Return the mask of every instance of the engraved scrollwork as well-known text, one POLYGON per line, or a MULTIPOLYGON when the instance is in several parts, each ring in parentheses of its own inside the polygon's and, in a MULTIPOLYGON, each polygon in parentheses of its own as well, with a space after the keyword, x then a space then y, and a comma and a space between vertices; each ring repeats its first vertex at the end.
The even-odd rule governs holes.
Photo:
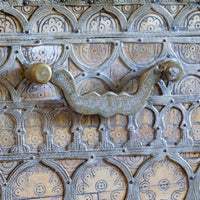
POLYGON ((103 161, 99 161, 99 162, 95 164, 92 166, 87 167, 79 177, 76 184, 77 198, 79 200, 80 200, 84 197, 88 199, 90 199, 89 197, 91 197, 91 199, 97 199, 95 198, 99 197, 99 199, 104 199, 109 197, 110 200, 114 200, 116 199, 121 200, 125 198, 127 185, 125 178, 122 173, 122 172, 117 169, 116 167, 109 164, 103 161), (92 185, 89 183, 93 182, 94 184, 92 185))
MULTIPOLYGON (((131 71, 130 68, 128 68, 126 64, 120 59, 116 59, 111 65, 112 66, 107 67, 106 71, 105 69, 103 73, 104 74, 116 85, 122 81, 124 77, 126 77, 127 74, 131 71)), ((119 87, 119 86, 120 85, 116 86, 119 87)))
POLYGON ((139 191, 140 198, 141 200, 152 199, 162 199, 164 198, 169 199, 173 199, 173 200, 177 199, 181 200, 184 199, 188 189, 188 182, 186 174, 180 166, 172 162, 168 159, 164 159, 162 160, 157 162, 152 165, 147 169, 145 170, 141 179, 140 178, 139 191))
POLYGON ((52 126, 53 138, 53 142, 61 148, 62 149, 67 147, 65 146, 69 144, 71 140, 71 136, 70 129, 72 125, 72 118, 71 114, 67 112, 62 112, 61 110, 52 120, 52 126))
POLYGON ((30 147, 32 151, 37 151, 38 147, 43 144, 44 140, 44 138, 42 132, 42 131, 44 127, 44 120, 43 115, 38 112, 33 112, 31 113, 27 113, 26 117, 25 115, 26 122, 24 126, 25 128, 26 133, 25 136, 25 143, 30 147))
POLYGON ((86 26, 86 30, 92 32, 110 32, 118 30, 118 25, 115 18, 111 15, 102 11, 99 12, 91 16, 89 20, 87 22, 86 26))
POLYGON ((27 86, 21 95, 22 98, 25 99, 57 99, 62 99, 62 94, 59 88, 55 86, 49 82, 46 84, 37 84, 33 83, 33 84, 27 86))
POLYGON ((159 58, 160 55, 162 51, 162 44, 158 43, 159 44, 143 43, 124 43, 124 51, 127 56, 135 63, 141 65, 147 65, 159 58))
POLYGON ((196 107, 198 108, 193 109, 191 114, 192 128, 191 132, 190 134, 193 139, 194 139, 194 143, 197 144, 199 144, 200 142, 200 122, 199 118, 200 112, 200 107, 196 107))
POLYGON ((132 4, 134 5, 129 4, 131 5, 124 5, 118 8, 120 8, 120 9, 127 18, 129 18, 131 15, 133 13, 139 8, 142 6, 138 4, 132 4))
POLYGON ((175 144, 180 140, 181 134, 180 125, 182 120, 182 116, 181 111, 175 108, 172 108, 165 112, 164 116, 165 126, 166 126, 164 131, 163 134, 164 139, 170 144, 175 144))
POLYGON ((193 43, 190 43, 186 44, 176 44, 174 45, 174 49, 179 56, 180 56, 181 60, 185 62, 185 63, 194 64, 199 64, 200 62, 200 44, 198 43, 199 44, 193 43))
POLYGON ((72 176, 74 172, 84 161, 85 160, 71 159, 68 159, 64 160, 56 160, 56 162, 62 165, 66 170, 70 177, 72 177, 72 176))
POLYGON ((68 6, 68 9, 72 11, 75 16, 79 19, 82 15, 89 7, 90 6, 68 6))
POLYGON ((6 177, 4 178, 8 178, 9 175, 15 167, 17 167, 20 163, 21 162, 13 161, 14 162, 6 161, 2 161, 4 162, 0 162, 0 169, 1 173, 6 177))
POLYGON ((55 13, 51 13, 43 18, 43 19, 39 21, 37 27, 38 25, 38 32, 43 33, 52 33, 65 32, 69 32, 70 30, 70 26, 68 22, 64 17, 60 15, 55 13))
POLYGON ((81 117, 81 125, 83 128, 82 134, 81 136, 82 142, 86 144, 88 148, 94 148, 97 144, 99 140, 99 136, 98 127, 100 123, 99 117, 96 115, 92 116, 88 115, 81 117))
POLYGON ((36 165, 32 167, 27 169, 19 174, 14 181, 12 185, 12 198, 17 200, 18 199, 28 199, 43 198, 62 199, 63 193, 63 186, 61 181, 60 178, 57 173, 56 173, 48 167, 45 166, 41 164, 36 164, 36 165))
POLYGON ((35 62, 46 63, 50 65, 56 64, 54 63, 57 62, 60 57, 62 50, 62 46, 58 45, 43 45, 45 46, 26 47, 22 47, 22 51, 25 58, 31 63, 35 62))
POLYGON ((4 13, 0 13, 0 33, 11 33, 18 32, 18 28, 20 27, 17 27, 17 21, 12 17, 7 14, 4 13))
POLYGON ((166 5, 164 6, 166 10, 167 9, 170 13, 171 15, 175 17, 180 11, 183 7, 183 5, 171 4, 173 5, 166 5))
POLYGON ((110 57, 111 53, 111 44, 97 43, 89 43, 91 44, 86 44, 74 45, 74 50, 75 54, 80 61, 88 67, 94 69, 92 68, 96 68, 101 65, 110 57))
POLYGON ((102 81, 97 79, 91 78, 89 79, 88 77, 88 79, 82 82, 81 83, 78 87, 77 91, 79 95, 80 94, 83 95, 88 93, 89 92, 93 91, 99 93, 97 94, 102 94, 106 93, 107 90, 108 92, 108 86, 103 83, 102 81))
POLYGON ((183 79, 178 82, 175 88, 176 95, 177 94, 188 95, 195 94, 199 94, 200 92, 200 80, 199 78, 195 76, 190 75, 183 78, 183 79))
POLYGON ((199 30, 200 28, 200 12, 198 11, 194 11, 196 12, 193 12, 187 16, 187 18, 185 20, 185 26, 187 29, 188 30, 199 30))
POLYGON ((133 175, 135 174, 139 166, 150 157, 148 156, 144 156, 136 155, 132 156, 128 155, 130 156, 119 156, 118 159, 124 162, 126 165, 131 171, 133 175))
POLYGON ((138 21, 137 28, 138 31, 149 32, 153 32, 164 31, 168 30, 168 27, 166 22, 163 17, 158 15, 158 14, 153 13, 149 13, 145 15, 138 21))
POLYGON ((125 116, 119 115, 117 115, 110 119, 110 121, 112 125, 109 132, 110 139, 115 145, 116 146, 121 146, 126 142, 128 137, 127 134, 128 131, 126 129, 125 124, 127 124, 127 118, 125 116))
POLYGON ((30 6, 26 5, 28 6, 16 6, 15 8, 18 10, 29 20, 30 18, 36 10, 38 7, 36 6, 30 6))
POLYGON ((0 116, 0 147, 2 152, 8 152, 9 149, 16 143, 16 139, 14 134, 14 130, 16 122, 12 116, 10 115, 1 113, 0 116))
POLYGON ((155 130, 153 128, 154 123, 155 119, 155 115, 152 110, 151 110, 144 108, 146 109, 144 109, 138 113, 137 120, 138 128, 136 134, 137 139, 142 142, 143 145, 146 145, 152 141, 154 137, 154 134, 155 130))
POLYGON ((19 60, 15 60, 12 67, 8 70, 6 70, 3 74, 3 75, 15 88, 19 85, 23 78, 24 78, 22 65, 17 61, 19 60))

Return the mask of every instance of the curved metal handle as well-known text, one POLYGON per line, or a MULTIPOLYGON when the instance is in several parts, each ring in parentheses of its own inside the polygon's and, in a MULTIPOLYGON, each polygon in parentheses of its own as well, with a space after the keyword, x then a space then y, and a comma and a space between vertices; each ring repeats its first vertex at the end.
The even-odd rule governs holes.
POLYGON ((164 71, 164 73, 166 78, 171 81, 176 81, 181 78, 183 73, 183 69, 181 65, 174 61, 169 61, 167 62, 159 62, 159 64, 151 67, 141 76, 139 88, 136 94, 130 95, 126 93, 116 94, 112 92, 108 92, 102 95, 95 92, 91 92, 81 96, 77 93, 75 84, 73 76, 67 71, 62 69, 60 70, 55 70, 51 79, 51 81, 57 85, 63 90, 64 94, 66 100, 73 110, 77 111, 78 113, 90 115, 93 114, 98 114, 104 117, 111 117, 116 114, 128 115, 136 113, 144 107, 150 94, 152 88, 155 83, 157 83, 164 71))
POLYGON ((177 81, 182 77, 183 73, 183 68, 178 62, 172 61, 160 61, 155 65, 151 67, 140 77, 139 86, 137 93, 133 95, 130 95, 126 93, 117 94, 112 92, 108 92, 102 95, 95 92, 91 92, 84 95, 80 95, 77 93, 74 79, 70 72, 63 69, 55 69, 52 76, 51 72, 51 68, 47 64, 41 63, 30 66, 25 72, 26 77, 34 82, 42 84, 47 83, 51 79, 52 82, 60 87, 63 91, 66 100, 73 110, 79 113, 89 115, 94 114, 98 114, 104 117, 111 117, 117 114, 128 115, 136 113, 144 107, 150 94, 152 88, 155 83, 157 83, 160 78, 162 74, 170 81, 177 81))
POLYGON ((161 72, 157 66, 154 66, 149 69, 141 76, 140 81, 140 85, 138 91, 135 95, 131 95, 124 93, 118 95, 112 92, 108 92, 102 95, 95 92, 91 92, 81 96, 77 93, 73 76, 68 71, 62 70, 58 70, 54 71, 52 77, 51 81, 55 84, 62 88, 65 98, 72 109, 78 112, 78 113, 90 115, 93 114, 98 114, 104 117, 111 117, 116 114, 129 115, 135 113, 141 109, 145 104, 148 98, 151 91, 152 87, 160 78, 161 72))

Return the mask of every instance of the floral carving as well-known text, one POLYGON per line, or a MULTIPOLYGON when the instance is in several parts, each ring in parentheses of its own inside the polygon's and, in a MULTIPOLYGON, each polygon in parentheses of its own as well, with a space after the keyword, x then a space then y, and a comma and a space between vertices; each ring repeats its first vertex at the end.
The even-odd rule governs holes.
POLYGON ((123 142, 127 140, 127 131, 120 126, 116 127, 114 127, 110 133, 110 137, 114 140, 113 141, 115 144, 121 142, 119 141, 123 142))
POLYGON ((153 199, 151 200, 162 199, 177 199, 182 200, 184 199, 188 189, 188 181, 185 173, 181 167, 167 159, 166 159, 159 161, 150 166, 149 167, 149 168, 144 171, 143 175, 140 180, 139 192, 140 198, 142 200, 153 199))
POLYGON ((159 43, 155 44, 147 43, 149 44, 143 43, 125 43, 124 45, 125 49, 124 50, 127 56, 135 63, 141 65, 147 65, 151 63, 157 59, 158 59, 162 51, 162 44, 159 43))
POLYGON ((200 28, 200 11, 196 11, 194 12, 193 12, 186 18, 185 23, 185 27, 189 30, 199 30, 200 28))
POLYGON ((91 127, 89 128, 85 128, 83 131, 82 139, 83 141, 88 143, 88 145, 94 145, 94 141, 97 140, 98 140, 98 134, 96 128, 91 127))
POLYGON ((145 15, 139 20, 139 21, 137 25, 137 29, 138 31, 151 32, 165 31, 169 28, 167 28, 167 24, 163 18, 163 17, 160 16, 154 13, 149 13, 145 15))
POLYGON ((121 172, 115 167, 102 161, 100 161, 96 164, 87 168, 83 172, 79 177, 77 181, 76 188, 78 200, 82 200, 84 196, 85 197, 84 199, 92 200, 93 199, 100 199, 121 200, 125 198, 127 185, 125 178, 121 172))
POLYGON ((109 32, 114 31, 118 29, 118 25, 115 18, 111 15, 107 13, 101 11, 91 16, 87 23, 86 28, 87 26, 87 31, 96 32, 109 32))
POLYGON ((25 135, 25 140, 28 145, 29 145, 34 149, 36 149, 39 145, 43 143, 43 138, 41 134, 41 131, 39 130, 31 130, 33 131, 29 131, 28 134, 25 135))
POLYGON ((59 129, 55 130, 54 142, 59 144, 59 146, 64 147, 71 139, 71 134, 69 133, 69 129, 67 128, 62 129, 60 128, 61 129, 57 128, 59 129))
POLYGON ((13 144, 14 146, 15 140, 13 136, 12 132, 4 130, 5 131, 1 131, 0 134, 0 143, 1 147, 6 149, 7 148, 12 146, 13 144))
POLYGON ((48 33, 69 32, 70 28, 70 27, 67 20, 63 16, 56 13, 50 13, 50 14, 46 16, 37 23, 37 32, 48 33))
POLYGON ((187 44, 176 44, 174 45, 174 49, 176 52, 185 63, 193 64, 197 64, 200 63, 200 46, 199 42, 198 44, 193 44, 195 43, 189 44, 189 43, 187 44))

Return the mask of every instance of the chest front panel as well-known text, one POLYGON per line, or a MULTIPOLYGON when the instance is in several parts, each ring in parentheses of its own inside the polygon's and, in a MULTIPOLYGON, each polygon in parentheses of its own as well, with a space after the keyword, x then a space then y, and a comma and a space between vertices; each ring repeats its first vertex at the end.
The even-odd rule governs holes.
MULTIPOLYGON (((200 73, 200 39, 199 35, 200 23, 200 12, 198 2, 186 0, 179 1, 171 0, 150 1, 136 0, 85 0, 79 1, 65 0, 33 1, 9 0, 0 2, 0 129, 0 192, 2 200, 21 200, 34 199, 57 200, 186 200, 199 199, 200 159, 200 73), (164 75, 160 77, 158 82, 154 84, 150 94, 143 106, 134 113, 130 114, 124 114, 120 112, 111 116, 100 114, 83 114, 71 106, 61 85, 56 84, 51 80, 45 84, 34 83, 25 77, 24 72, 32 65, 38 63, 47 63, 54 72, 61 69, 70 73, 75 85, 77 94, 81 97, 95 91, 100 97, 111 91, 116 96, 123 92, 129 95, 136 95, 141 83, 140 78, 148 69, 162 61, 171 61, 179 62, 183 67, 183 75, 181 79, 175 82, 167 80, 164 75)), ((109 114, 120 104, 118 101, 113 101, 111 105, 101 104, 109 114)), ((121 102, 121 106, 129 111, 130 102, 121 102)), ((91 97, 87 105, 93 106, 97 104, 91 97)), ((141 103, 132 102, 137 109, 141 103)), ((171 76, 177 73, 173 70, 171 76)))

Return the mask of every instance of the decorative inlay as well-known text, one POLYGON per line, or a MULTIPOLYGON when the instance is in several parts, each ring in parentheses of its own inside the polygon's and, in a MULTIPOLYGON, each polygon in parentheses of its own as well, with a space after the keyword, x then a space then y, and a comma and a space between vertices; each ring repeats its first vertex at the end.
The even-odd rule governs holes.
POLYGON ((75 55, 78 57, 76 58, 81 60, 79 61, 84 64, 91 69, 99 67, 101 65, 110 57, 111 53, 111 44, 95 43, 91 43, 89 44, 82 44, 74 45, 74 49, 75 55))
POLYGON ((51 65, 56 64, 61 54, 62 50, 62 46, 58 45, 43 45, 41 46, 37 46, 33 47, 27 46, 29 47, 22 47, 22 51, 25 58, 31 63, 36 63, 40 62, 41 63, 45 63, 51 65))
POLYGON ((162 44, 157 43, 159 44, 143 43, 124 43, 124 50, 127 56, 135 63, 141 65, 148 65, 152 63, 153 61, 157 60, 160 55, 162 51, 162 44))
POLYGON ((61 149, 66 148, 66 145, 70 143, 71 140, 71 136, 70 129, 72 125, 72 117, 70 113, 61 111, 53 118, 52 123, 52 129, 53 139, 54 143, 60 147, 61 149))
POLYGON ((56 173, 48 167, 45 166, 40 164, 39 164, 27 169, 19 174, 14 181, 12 185, 12 199, 14 200, 27 199, 34 199, 41 198, 46 199, 50 198, 58 200, 62 200, 63 198, 63 185, 60 178, 57 173, 56 173))
POLYGON ((103 11, 99 11, 101 12, 96 13, 91 16, 87 22, 86 26, 86 30, 92 32, 109 32, 116 31, 120 28, 117 27, 119 26, 114 16, 110 15, 110 14, 103 11))
POLYGON ((57 13, 51 12, 53 13, 48 14, 48 15, 41 19, 37 22, 37 29, 38 30, 34 29, 34 32, 45 33, 56 33, 69 32, 71 28, 66 18, 61 15, 57 13))
POLYGON ((180 126, 182 120, 182 116, 181 111, 175 108, 172 108, 165 112, 164 116, 165 130, 163 133, 163 137, 166 139, 169 144, 177 144, 181 137, 181 133, 180 126))
POLYGON ((185 26, 187 29, 188 30, 199 30, 200 28, 200 11, 194 11, 196 12, 191 12, 193 13, 189 14, 185 20, 185 26))
POLYGON ((116 167, 109 164, 103 161, 99 161, 98 163, 85 169, 78 179, 77 181, 76 188, 78 200, 87 199, 109 199, 113 200, 115 199, 122 200, 124 199, 126 194, 127 184, 125 179, 122 173, 116 167))
POLYGON ((140 20, 138 21, 137 28, 138 31, 149 32, 154 32, 167 31, 168 29, 167 23, 166 22, 163 17, 157 14, 152 12, 153 13, 144 14, 146 15, 142 16, 140 20))
POLYGON ((143 175, 140 180, 139 192, 140 198, 141 200, 152 199, 156 199, 154 200, 161 199, 175 199, 184 200, 188 190, 188 182, 186 174, 181 167, 168 159, 164 159, 164 160, 159 161, 150 166, 144 171, 143 175))

